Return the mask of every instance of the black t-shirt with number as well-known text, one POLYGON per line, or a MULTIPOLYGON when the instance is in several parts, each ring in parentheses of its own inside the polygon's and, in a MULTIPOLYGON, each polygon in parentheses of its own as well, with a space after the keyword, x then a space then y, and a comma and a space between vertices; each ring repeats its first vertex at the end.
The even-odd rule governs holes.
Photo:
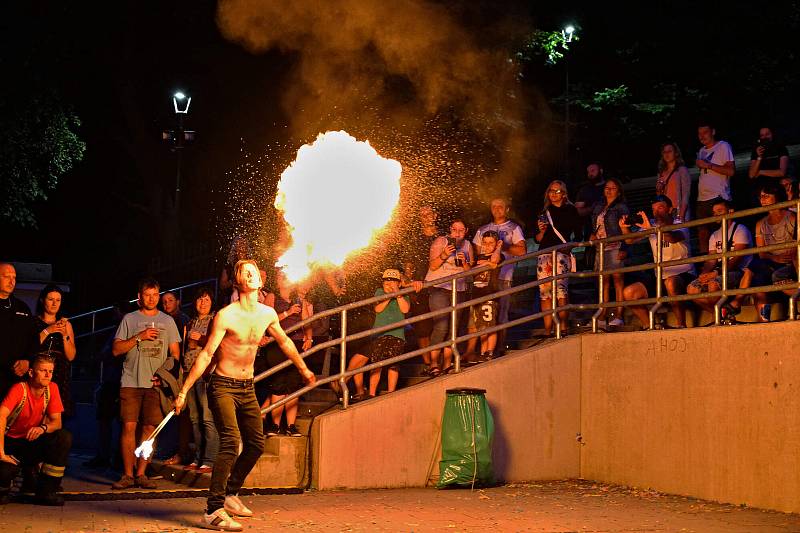
MULTIPOLYGON (((498 291, 499 268, 495 268, 475 275, 473 277, 473 287, 472 296, 475 298, 493 293, 498 291)), ((484 260, 490 260, 492 254, 479 254, 476 259, 479 261, 484 260)))

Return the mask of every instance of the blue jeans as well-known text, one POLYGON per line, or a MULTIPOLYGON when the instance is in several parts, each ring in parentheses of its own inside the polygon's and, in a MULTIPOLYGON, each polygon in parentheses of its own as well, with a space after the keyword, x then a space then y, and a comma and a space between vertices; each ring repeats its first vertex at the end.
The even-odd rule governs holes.
MULTIPOLYGON (((439 343, 449 338, 450 313, 445 313, 433 318, 433 326, 431 334, 431 344, 439 343)), ((430 289, 429 305, 431 311, 435 311, 451 306, 451 298, 452 294, 450 290, 434 287, 430 289)), ((459 311, 459 322, 460 326, 466 326, 464 315, 470 310, 463 309, 459 311)), ((465 294, 462 292, 457 292, 457 303, 465 302, 465 294)))
POLYGON ((238 379, 212 374, 207 390, 209 403, 219 436, 220 446, 214 463, 206 512, 210 514, 223 507, 225 495, 236 495, 241 488, 246 478, 261 456, 264 446, 264 438, 260 407, 256 398, 252 379, 238 379), (238 453, 240 439, 243 445, 242 454, 238 453))
POLYGON ((195 383, 188 396, 189 415, 191 420, 194 440, 196 448, 196 461, 198 465, 212 465, 219 450, 219 437, 214 422, 213 415, 209 407, 207 393, 207 383, 201 378, 195 383))

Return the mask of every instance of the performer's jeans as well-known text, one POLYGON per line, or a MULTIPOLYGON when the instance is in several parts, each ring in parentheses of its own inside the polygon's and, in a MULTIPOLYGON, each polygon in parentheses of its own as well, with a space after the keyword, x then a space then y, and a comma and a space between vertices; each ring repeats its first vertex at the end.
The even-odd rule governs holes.
POLYGON ((206 513, 210 514, 223 507, 225 495, 236 495, 241 488, 247 476, 255 465, 263 451, 264 439, 260 407, 256 398, 252 379, 236 379, 212 374, 208 388, 208 401, 219 436, 220 445, 214 464, 206 513), (239 455, 238 450, 240 439, 244 447, 239 455))

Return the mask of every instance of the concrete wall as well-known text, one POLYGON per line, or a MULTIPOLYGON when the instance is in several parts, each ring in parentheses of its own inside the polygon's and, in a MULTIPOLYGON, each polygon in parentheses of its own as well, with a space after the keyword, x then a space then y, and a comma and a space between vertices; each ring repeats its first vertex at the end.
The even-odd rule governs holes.
POLYGON ((313 484, 317 489, 425 486, 429 480, 438 478, 438 463, 440 451, 440 431, 446 389, 461 387, 484 388, 495 421, 494 464, 496 477, 508 481, 543 479, 574 478, 579 476, 579 447, 576 441, 579 425, 580 338, 576 337, 535 351, 510 355, 489 364, 471 368, 458 375, 445 376, 386 396, 379 401, 356 404, 349 410, 329 413, 317 417, 312 428, 313 464, 313 484))
POLYGON ((439 432, 445 389, 465 386, 485 388, 496 421, 495 462, 497 478, 508 481, 579 477, 719 501, 791 512, 800 511, 800 322, 779 323, 633 333, 585 335, 517 353, 485 365, 397 392, 382 399, 318 417, 313 428, 313 484, 319 489, 421 486, 438 473, 439 432), (574 439, 580 430, 581 444, 574 439))
POLYGON ((582 437, 581 476, 588 479, 651 488, 666 492, 784 511, 800 512, 800 357, 797 349, 800 338, 800 322, 785 322, 761 325, 583 336, 582 356, 581 427, 582 437))

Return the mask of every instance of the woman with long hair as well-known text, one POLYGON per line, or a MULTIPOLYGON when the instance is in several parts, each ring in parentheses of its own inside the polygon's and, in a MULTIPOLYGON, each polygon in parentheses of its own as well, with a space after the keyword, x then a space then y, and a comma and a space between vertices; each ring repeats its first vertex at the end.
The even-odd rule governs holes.
MULTIPOLYGON (((601 239, 621 235, 622 231, 619 225, 620 218, 629 215, 629 209, 625 202, 624 190, 621 182, 615 178, 607 178, 604 190, 604 201, 598 202, 593 209, 592 218, 592 225, 593 229, 591 239, 601 239)), ((624 266, 624 262, 627 257, 627 247, 624 241, 615 241, 604 246, 604 270, 620 268, 624 266)), ((608 303, 610 294, 610 284, 612 280, 615 288, 615 301, 619 302, 623 301, 624 276, 621 272, 604 277, 603 287, 604 301, 608 303)), ((623 307, 617 307, 615 317, 607 322, 609 326, 624 326, 623 313, 623 307)), ((607 308, 604 308, 600 316, 605 319, 607 308)), ((599 257, 598 253, 596 268, 599 268, 599 257)))
POLYGON ((35 321, 37 330, 39 331, 40 351, 48 353, 54 360, 54 369, 52 380, 58 386, 64 408, 64 416, 72 416, 74 412, 74 404, 71 399, 70 382, 70 374, 71 362, 75 359, 76 353, 75 338, 72 325, 62 313, 63 291, 57 285, 49 284, 43 288, 37 300, 35 321))
MULTIPOLYGON (((579 240, 582 233, 582 224, 577 209, 569 200, 567 186, 563 181, 555 180, 550 182, 545 192, 543 210, 537 222, 538 226, 538 231, 534 237, 541 250, 547 248, 571 241, 575 238, 579 240)), ((546 254, 538 257, 537 271, 537 280, 571 271, 571 259, 569 249, 557 252, 557 265, 552 265, 552 254, 546 254)), ((553 308, 552 283, 545 283, 539 286, 542 311, 553 308)), ((568 304, 568 278, 557 280, 556 295, 559 307, 568 304)), ((553 324, 552 316, 546 314, 543 318, 546 335, 550 335, 553 324)), ((559 320, 563 326, 567 325, 568 311, 559 311, 559 320)))
POLYGON ((658 175, 656 183, 656 195, 665 195, 672 201, 674 218, 676 223, 688 220, 690 216, 689 209, 689 201, 691 186, 691 179, 680 150, 677 144, 673 142, 666 142, 661 145, 661 157, 658 164, 658 175))
MULTIPOLYGON (((201 473, 211 472, 213 463, 219 448, 219 439, 212 413, 209 407, 207 393, 207 379, 198 379, 186 397, 195 445, 195 459, 184 468, 188 470, 195 470, 201 473)), ((212 291, 206 287, 199 289, 194 301, 194 315, 184 328, 183 335, 185 346, 182 362, 183 372, 188 373, 194 364, 195 360, 207 343, 211 324, 215 314, 213 310, 214 303, 212 291)))

